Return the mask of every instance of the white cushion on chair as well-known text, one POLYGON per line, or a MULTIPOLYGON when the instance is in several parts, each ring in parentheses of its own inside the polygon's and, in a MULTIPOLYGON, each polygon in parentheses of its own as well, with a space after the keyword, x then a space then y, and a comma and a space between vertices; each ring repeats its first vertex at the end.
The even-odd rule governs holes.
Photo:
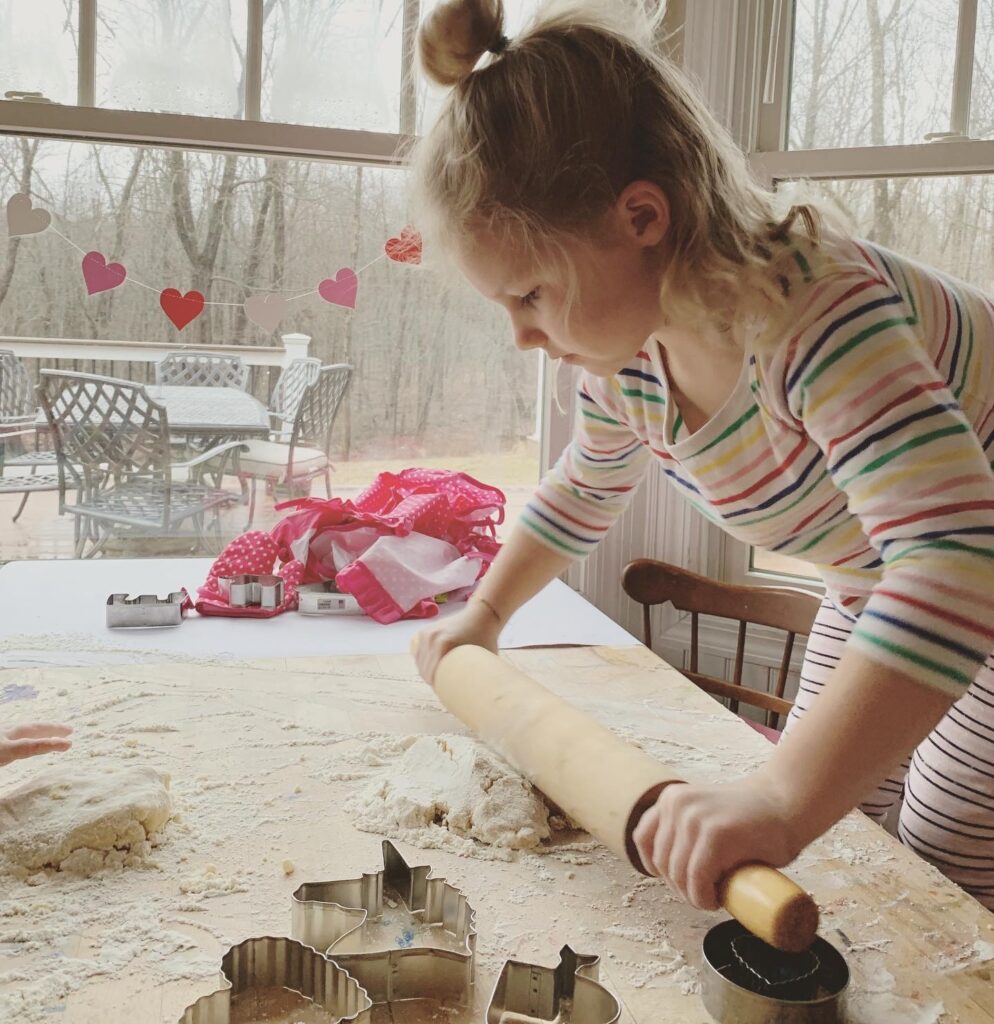
MULTIPOLYGON (((256 439, 244 442, 248 450, 240 453, 238 464, 239 470, 244 474, 282 481, 286 476, 290 445, 281 443, 256 439)), ((301 477, 322 472, 328 464, 328 457, 319 449, 297 446, 293 452, 293 472, 295 477, 301 477)))

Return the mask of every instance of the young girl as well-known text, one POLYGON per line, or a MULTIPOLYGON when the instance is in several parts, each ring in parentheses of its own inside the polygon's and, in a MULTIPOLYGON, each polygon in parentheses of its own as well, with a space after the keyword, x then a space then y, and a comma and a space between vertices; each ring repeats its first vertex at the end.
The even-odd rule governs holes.
POLYGON ((994 305, 971 287, 865 241, 832 232, 810 205, 777 214, 774 196, 752 183, 743 157, 675 69, 642 40, 576 3, 546 8, 523 36, 505 39, 499 0, 449 0, 420 29, 421 62, 431 79, 453 87, 444 110, 416 155, 420 225, 454 257, 473 287, 506 309, 520 350, 538 349, 581 369, 576 433, 467 606, 418 636, 417 666, 430 683, 439 658, 456 645, 472 642, 495 651, 501 627, 518 607, 600 541, 653 461, 702 513, 741 541, 816 564, 827 592, 808 645, 798 700, 783 741, 754 775, 725 784, 668 786, 640 822, 635 839, 645 866, 698 908, 715 908, 717 880, 738 863, 755 860, 781 867, 857 804, 880 819, 904 790, 900 837, 988 907, 994 908, 994 491, 994 305))

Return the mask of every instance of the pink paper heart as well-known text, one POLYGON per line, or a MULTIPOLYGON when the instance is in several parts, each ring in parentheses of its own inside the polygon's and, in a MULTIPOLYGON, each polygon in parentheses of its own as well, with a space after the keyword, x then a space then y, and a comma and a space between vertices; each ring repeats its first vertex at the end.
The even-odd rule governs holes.
POLYGON ((40 233, 49 227, 52 218, 48 211, 41 209, 33 209, 30 196, 23 193, 17 193, 9 199, 6 206, 8 231, 10 237, 40 233))
POLYGON ((358 284, 357 274, 352 269, 342 268, 337 273, 335 277, 322 280, 318 286, 318 292, 323 299, 330 303, 355 309, 358 284))
POLYGON ((286 313, 287 305, 286 300, 279 295, 270 293, 253 295, 244 302, 245 315, 256 324, 270 333, 275 331, 286 313))
POLYGON ((90 251, 84 256, 82 262, 82 270, 87 290, 89 295, 115 288, 123 283, 127 274, 126 268, 121 264, 116 262, 107 264, 104 256, 99 251, 90 251))

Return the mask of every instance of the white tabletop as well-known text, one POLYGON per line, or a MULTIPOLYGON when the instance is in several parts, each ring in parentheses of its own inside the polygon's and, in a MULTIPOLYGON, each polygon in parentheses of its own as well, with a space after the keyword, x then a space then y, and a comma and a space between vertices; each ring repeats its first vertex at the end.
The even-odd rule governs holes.
POLYGON ((268 434, 270 422, 266 408, 251 395, 237 388, 163 385, 148 385, 145 390, 152 400, 164 406, 167 413, 170 429, 181 432, 192 431, 214 434, 268 434))
MULTIPOLYGON (((294 611, 268 620, 189 616, 179 627, 154 629, 111 629, 106 626, 106 598, 112 593, 165 595, 185 586, 193 597, 212 565, 211 559, 31 560, 9 563, 0 568, 0 663, 5 666, 86 665, 168 660, 390 654, 407 652, 412 635, 427 624, 425 620, 403 621, 384 626, 364 616, 304 616, 294 611)), ((558 579, 514 614, 501 636, 501 646, 508 648, 562 645, 635 645, 639 641, 558 579)), ((462 606, 457 604, 442 607, 441 615, 451 615, 462 606)))

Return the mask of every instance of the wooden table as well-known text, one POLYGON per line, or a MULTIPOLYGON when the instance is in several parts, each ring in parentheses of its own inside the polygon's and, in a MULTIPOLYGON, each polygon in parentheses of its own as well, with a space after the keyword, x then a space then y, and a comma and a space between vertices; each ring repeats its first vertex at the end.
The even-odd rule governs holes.
MULTIPOLYGON (((355 830, 341 806, 372 766, 374 744, 392 737, 462 731, 415 675, 408 656, 262 661, 0 671, 0 686, 34 687, 36 699, 4 705, 5 722, 69 719, 77 728, 76 747, 64 760, 84 771, 133 762, 170 771, 180 819, 169 826, 156 871, 133 871, 92 881, 58 877, 36 887, 0 881, 0 1019, 26 1024, 55 1019, 76 1024, 176 1022, 186 1005, 217 987, 219 959, 229 945, 251 936, 289 933, 291 892, 303 881, 353 877, 380 868, 380 837, 355 830), (294 875, 284 877, 283 860, 293 861, 294 875), (15 1003, 18 989, 30 994, 26 1004, 15 1003)), ((519 856, 514 862, 459 857, 443 849, 423 850, 399 843, 410 864, 427 863, 466 893, 478 913, 479 945, 475 1009, 466 1015, 398 1007, 393 1018, 380 1009, 374 1021, 480 1021, 500 966, 508 957, 555 965, 562 944, 603 956, 602 978, 623 998, 625 1024, 707 1024, 697 990, 696 966, 703 934, 724 915, 697 912, 673 899, 661 882, 642 878, 601 848, 519 856)), ((994 917, 870 821, 854 813, 811 847, 789 871, 815 895, 823 909, 822 934, 846 955, 854 976, 849 1020, 858 1024, 968 1024, 994 1021, 994 917)), ((749 770, 770 753, 766 742, 643 647, 507 651, 508 660, 692 779, 723 779, 749 770)), ((4 786, 43 769, 37 760, 4 770, 4 786)))

